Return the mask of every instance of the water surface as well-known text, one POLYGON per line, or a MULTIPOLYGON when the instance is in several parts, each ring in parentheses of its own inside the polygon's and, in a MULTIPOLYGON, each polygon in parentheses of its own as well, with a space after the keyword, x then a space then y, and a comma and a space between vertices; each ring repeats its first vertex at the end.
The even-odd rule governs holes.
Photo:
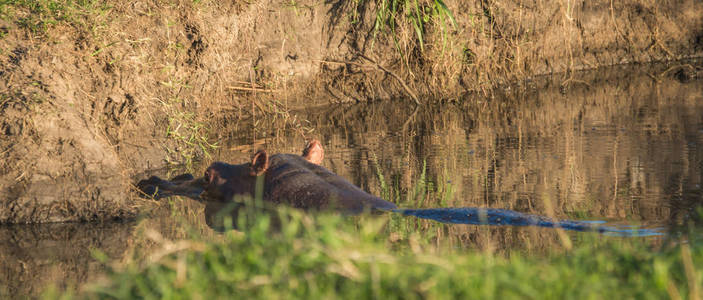
MULTIPOLYGON (((247 161, 255 149, 265 148, 271 153, 300 153, 307 138, 322 140, 326 155, 323 165, 371 193, 390 199, 403 208, 429 208, 462 207, 508 210, 553 218, 596 222, 622 228, 675 228, 701 219, 693 211, 703 203, 702 179, 703 171, 703 81, 676 78, 673 65, 650 68, 616 67, 600 71, 540 79, 497 92, 491 98, 473 94, 459 101, 417 109, 402 99, 377 103, 312 108, 250 123, 238 123, 221 133, 223 138, 213 158, 193 168, 198 175, 212 159, 237 163, 247 161)), ((96 224, 61 224, 0 227, 0 295, 33 295, 52 282, 60 285, 77 284, 96 278, 104 268, 92 258, 91 249, 97 249, 116 261, 124 261, 135 255, 148 256, 155 246, 154 236, 166 240, 186 237, 189 230, 216 236, 205 223, 204 205, 185 199, 170 199, 162 211, 136 221, 96 224)), ((576 243, 591 238, 604 238, 595 233, 569 233, 565 236, 551 228, 444 224, 412 217, 385 216, 391 219, 389 240, 399 239, 410 230, 431 233, 431 240, 458 248, 501 252, 515 250, 527 253, 540 253, 563 250, 565 237, 576 243)), ((654 245, 662 243, 666 237, 638 237, 654 245)))

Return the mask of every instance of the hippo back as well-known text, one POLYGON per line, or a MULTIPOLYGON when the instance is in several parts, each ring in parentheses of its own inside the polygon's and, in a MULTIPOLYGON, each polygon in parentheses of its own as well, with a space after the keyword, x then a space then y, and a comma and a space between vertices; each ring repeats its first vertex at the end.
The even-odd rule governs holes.
POLYGON ((269 166, 265 176, 264 195, 266 200, 276 203, 286 203, 294 207, 305 209, 339 209, 348 213, 356 214, 368 210, 389 210, 397 208, 394 204, 367 193, 361 189, 323 167, 309 162, 300 156, 291 154, 278 154, 270 157, 269 166))

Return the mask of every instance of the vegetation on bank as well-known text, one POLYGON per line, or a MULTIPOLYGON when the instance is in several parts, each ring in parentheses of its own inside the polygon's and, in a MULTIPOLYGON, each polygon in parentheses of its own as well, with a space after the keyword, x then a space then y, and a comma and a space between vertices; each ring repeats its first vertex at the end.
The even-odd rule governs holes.
POLYGON ((369 2, 374 2, 377 8, 373 25, 373 37, 376 38, 379 33, 388 33, 401 57, 407 56, 400 47, 397 27, 407 23, 413 30, 416 38, 422 52, 424 52, 427 27, 438 26, 441 28, 442 37, 444 42, 449 27, 456 28, 457 24, 452 12, 442 0, 423 1, 419 0, 378 0, 374 1, 364 0, 356 0, 355 3, 356 8, 351 12, 351 22, 356 23, 361 22, 359 19, 359 10, 369 2))
POLYGON ((86 20, 85 17, 93 17, 105 13, 109 6, 105 1, 93 0, 0 0, 0 17, 7 20, 11 20, 21 28, 26 29, 35 34, 44 34, 50 26, 62 23, 88 28, 99 25, 101 20, 86 20))
MULTIPOLYGON (((388 241, 389 227, 382 217, 362 217, 351 222, 338 216, 324 215, 311 216, 296 211, 280 210, 270 216, 250 211, 236 221, 242 230, 227 230, 212 242, 197 237, 188 240, 168 241, 152 233, 153 239, 161 243, 161 250, 140 261, 111 267, 106 281, 91 285, 78 295, 65 294, 66 298, 220 299, 234 296, 242 298, 291 299, 345 298, 408 299, 424 298, 541 299, 629 298, 644 299, 700 299, 703 282, 703 245, 702 240, 693 238, 659 250, 650 249, 639 239, 602 240, 596 235, 591 235, 592 240, 564 253, 538 257, 528 257, 515 252, 505 256, 471 250, 448 249, 421 242, 422 238, 415 234, 398 241, 388 241)), ((48 299, 58 296, 55 291, 45 295, 48 299)))

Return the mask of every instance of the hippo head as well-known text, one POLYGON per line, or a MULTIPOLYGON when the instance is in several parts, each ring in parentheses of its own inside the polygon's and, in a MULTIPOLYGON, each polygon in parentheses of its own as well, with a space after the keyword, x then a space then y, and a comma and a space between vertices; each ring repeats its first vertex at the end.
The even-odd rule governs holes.
POLYGON ((210 165, 205 172, 204 178, 207 183, 205 190, 208 198, 219 199, 226 201, 231 201, 235 195, 253 196, 255 193, 255 189, 257 178, 264 174, 268 168, 269 164, 269 157, 265 150, 260 150, 254 154, 250 163, 235 165, 220 162, 216 162, 210 165))
MULTIPOLYGON (((271 166, 268 154, 263 149, 254 154, 250 163, 235 165, 219 162, 212 163, 205 172, 203 177, 195 178, 189 174, 179 175, 167 181, 155 176, 139 182, 137 186, 143 196, 157 199, 170 196, 179 195, 202 201, 225 202, 231 201, 235 195, 242 195, 255 196, 255 191, 257 184, 257 180, 264 180, 263 176, 271 166)), ((323 161, 324 153, 321 143, 317 140, 312 140, 306 145, 301 157, 311 163, 318 165, 323 161)))

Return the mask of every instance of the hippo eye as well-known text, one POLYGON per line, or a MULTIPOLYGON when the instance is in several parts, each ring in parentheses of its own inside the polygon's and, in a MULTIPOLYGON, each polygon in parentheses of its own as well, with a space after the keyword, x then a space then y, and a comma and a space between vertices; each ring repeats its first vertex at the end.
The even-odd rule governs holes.
POLYGON ((213 179, 211 176, 210 171, 209 169, 204 172, 204 178, 208 181, 206 182, 211 183, 213 179))

